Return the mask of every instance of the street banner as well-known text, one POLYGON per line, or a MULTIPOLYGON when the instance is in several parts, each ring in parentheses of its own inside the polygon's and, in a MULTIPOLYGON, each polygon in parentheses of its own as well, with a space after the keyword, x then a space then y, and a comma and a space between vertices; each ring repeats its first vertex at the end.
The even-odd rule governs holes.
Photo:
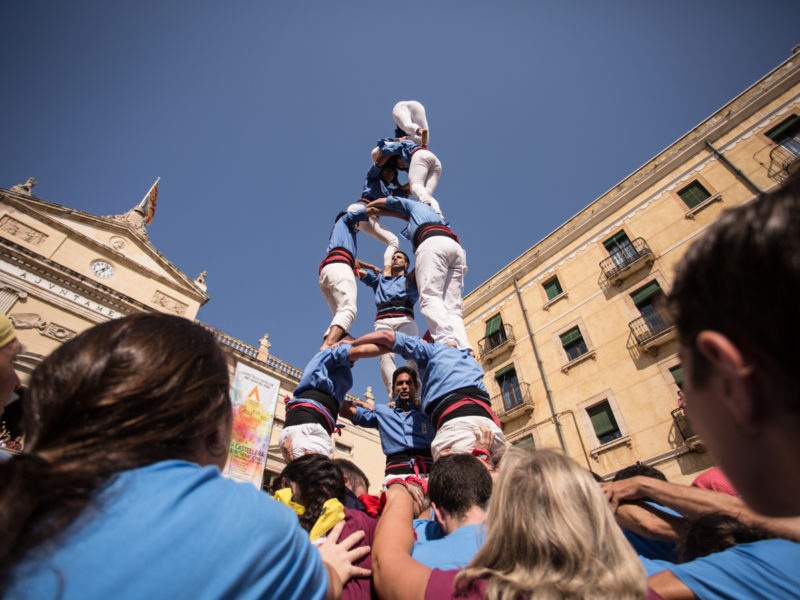
POLYGON ((243 481, 249 481, 260 490, 279 389, 278 380, 242 363, 237 363, 230 394, 233 407, 233 423, 230 453, 223 474, 231 478, 243 481))

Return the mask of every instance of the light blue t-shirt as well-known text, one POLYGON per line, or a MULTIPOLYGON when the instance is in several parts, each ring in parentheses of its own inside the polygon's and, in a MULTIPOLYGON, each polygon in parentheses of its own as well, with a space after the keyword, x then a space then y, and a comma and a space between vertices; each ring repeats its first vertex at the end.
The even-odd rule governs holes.
POLYGON ((378 429, 380 435, 383 452, 386 456, 413 449, 427 449, 430 453, 430 446, 435 433, 429 419, 421 411, 411 407, 407 412, 398 406, 391 408, 382 404, 375 404, 374 411, 360 406, 356 408, 356 413, 352 420, 354 424, 359 426, 378 429))
POLYGON ((412 551, 412 557, 419 562, 429 567, 445 570, 454 569, 463 569, 475 555, 485 539, 485 529, 483 525, 477 524, 461 526, 451 533, 439 539, 430 539, 415 542, 412 551))
POLYGON ((6 598, 40 600, 119 600, 151 598, 223 599, 324 598, 327 590, 327 574, 318 551, 309 542, 308 534, 300 528, 295 513, 248 483, 238 483, 222 477, 216 467, 203 467, 186 461, 169 460, 118 474, 84 513, 48 548, 38 548, 13 570, 6 598))
POLYGON ((643 561, 649 575, 666 570, 670 571, 688 587, 701 600, 745 599, 766 600, 800 598, 800 544, 782 539, 770 539, 735 546, 726 550, 680 564, 673 564, 666 561, 643 561))

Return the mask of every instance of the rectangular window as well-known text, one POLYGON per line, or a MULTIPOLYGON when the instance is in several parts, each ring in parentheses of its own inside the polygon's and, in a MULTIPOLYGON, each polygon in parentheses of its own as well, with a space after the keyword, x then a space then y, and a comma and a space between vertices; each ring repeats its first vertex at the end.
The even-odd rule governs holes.
POLYGON ((526 450, 535 448, 534 437, 530 434, 512 442, 512 446, 522 450, 526 450))
POLYGON ((522 403, 523 399, 520 388, 514 365, 510 365, 496 372, 494 376, 500 388, 504 407, 507 411, 522 403))
POLYGON ((340 453, 348 455, 352 455, 352 447, 343 443, 337 441, 335 444, 335 450, 340 453))
POLYGON ((498 347, 507 339, 501 315, 497 314, 487 321, 486 322, 485 338, 486 340, 486 349, 492 349, 498 347))
POLYGON ((652 332, 656 332, 665 328, 664 322, 656 309, 656 302, 663 296, 663 292, 658 282, 652 281, 632 294, 631 297, 634 303, 646 321, 648 326, 652 332))
POLYGON ((792 115, 764 134, 777 144, 782 146, 791 152, 796 156, 800 156, 800 116, 796 115, 792 115))
POLYGON ((581 333, 580 329, 576 326, 565 333, 560 335, 560 339, 565 352, 569 358, 569 360, 573 360, 588 352, 588 349, 581 333))
POLYGON ((599 404, 587 409, 593 428, 598 439, 601 445, 622 437, 618 426, 611 407, 608 401, 604 401, 599 404))
POLYGON ((624 231, 616 234, 604 242, 604 246, 608 251, 610 255, 618 265, 623 266, 632 262, 639 256, 624 231))
POLYGON ((675 383, 678 387, 682 389, 683 385, 683 374, 682 365, 677 365, 677 366, 670 368, 669 371, 672 376, 675 383))
POLYGON ((559 281, 557 277, 553 277, 553 278, 547 281, 543 284, 548 300, 551 300, 564 292, 559 281))
POLYGON ((709 191, 697 181, 696 181, 679 191, 678 194, 687 206, 690 209, 695 207, 707 199, 712 196, 709 191))

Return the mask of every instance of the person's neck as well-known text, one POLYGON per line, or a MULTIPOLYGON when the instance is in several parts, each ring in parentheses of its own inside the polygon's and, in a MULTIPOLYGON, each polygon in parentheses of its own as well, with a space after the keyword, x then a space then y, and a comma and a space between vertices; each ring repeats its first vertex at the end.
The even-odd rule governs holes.
POLYGON ((398 269, 392 268, 391 273, 392 278, 396 278, 401 275, 405 275, 405 269, 398 269))
POLYGON ((444 514, 444 522, 440 524, 447 535, 466 525, 479 525, 484 523, 485 517, 485 511, 479 507, 474 505, 469 509, 462 518, 455 518, 448 514, 444 514))

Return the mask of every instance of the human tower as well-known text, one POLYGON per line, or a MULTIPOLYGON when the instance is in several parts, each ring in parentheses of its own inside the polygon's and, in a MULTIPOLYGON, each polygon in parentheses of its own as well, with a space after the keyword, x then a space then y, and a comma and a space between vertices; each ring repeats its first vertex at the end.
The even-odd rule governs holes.
POLYGON ((379 139, 371 154, 372 163, 366 175, 360 198, 337 215, 319 271, 319 287, 333 314, 320 349, 308 363, 293 398, 287 402, 287 416, 280 443, 288 461, 310 452, 332 456, 337 416, 350 416, 342 407, 352 384, 351 364, 362 358, 381 356, 381 376, 391 399, 396 353, 418 369, 421 386, 416 400, 435 434, 430 446, 433 460, 442 452, 473 452, 481 430, 491 432, 487 459, 506 445, 498 420, 492 411, 483 381, 484 372, 475 360, 462 317, 463 280, 467 269, 466 255, 455 232, 450 227, 434 195, 442 170, 441 162, 429 148, 430 132, 424 106, 416 101, 400 101, 391 110, 396 126, 394 136, 379 139), (373 289, 376 303, 375 331, 355 339, 348 334, 357 314, 357 279, 373 289), (382 269, 357 258, 357 236, 359 230, 386 244, 382 269), (412 243, 416 265, 411 271, 409 257, 399 250, 399 238, 379 219, 396 218, 408 222, 401 234, 412 243), (429 329, 422 339, 413 317, 416 299, 429 329), (400 184, 397 172, 408 171, 408 184, 400 184))

